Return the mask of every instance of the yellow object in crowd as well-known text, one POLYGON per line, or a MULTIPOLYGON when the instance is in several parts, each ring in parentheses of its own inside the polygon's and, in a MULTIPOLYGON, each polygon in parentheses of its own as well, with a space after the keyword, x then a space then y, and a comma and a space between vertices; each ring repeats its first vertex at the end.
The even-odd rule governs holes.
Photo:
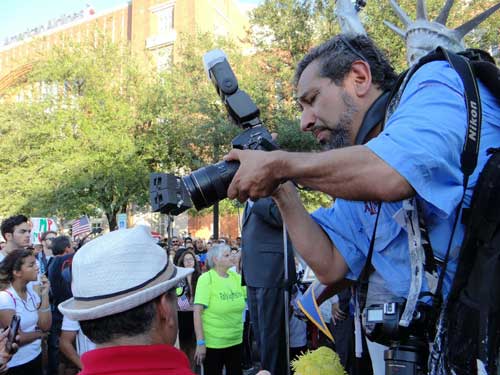
POLYGON ((292 362, 292 367, 296 375, 347 375, 340 361, 338 354, 331 349, 323 346, 313 351, 308 351, 292 362))

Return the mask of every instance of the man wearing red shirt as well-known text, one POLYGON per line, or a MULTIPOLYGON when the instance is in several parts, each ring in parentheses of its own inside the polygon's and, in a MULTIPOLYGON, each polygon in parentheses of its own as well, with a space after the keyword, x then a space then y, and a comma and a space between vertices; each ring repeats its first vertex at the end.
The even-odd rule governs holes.
POLYGON ((79 375, 118 374, 151 375, 192 375, 186 355, 173 347, 177 334, 177 297, 175 291, 178 283, 194 270, 174 266, 169 260, 166 253, 151 236, 149 228, 142 226, 111 232, 84 245, 74 256, 72 267, 72 285, 73 297, 59 305, 60 311, 68 318, 79 321, 83 333, 96 345, 96 349, 85 353, 82 357, 83 368, 79 375))

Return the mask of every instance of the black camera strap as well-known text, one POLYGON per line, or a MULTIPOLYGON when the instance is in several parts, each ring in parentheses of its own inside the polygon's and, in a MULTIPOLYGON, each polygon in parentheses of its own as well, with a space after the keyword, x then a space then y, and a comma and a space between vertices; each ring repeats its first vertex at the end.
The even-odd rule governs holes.
POLYGON ((464 94, 466 99, 467 119, 467 127, 465 143, 461 155, 461 168, 463 175, 463 193, 459 204, 456 209, 455 218, 447 249, 440 274, 435 296, 434 306, 439 309, 442 299, 441 295, 444 278, 447 268, 453 239, 459 219, 470 176, 476 169, 479 150, 482 119, 482 110, 478 86, 470 65, 466 58, 463 57, 439 47, 436 52, 443 54, 446 59, 455 70, 462 80, 464 87, 464 94))

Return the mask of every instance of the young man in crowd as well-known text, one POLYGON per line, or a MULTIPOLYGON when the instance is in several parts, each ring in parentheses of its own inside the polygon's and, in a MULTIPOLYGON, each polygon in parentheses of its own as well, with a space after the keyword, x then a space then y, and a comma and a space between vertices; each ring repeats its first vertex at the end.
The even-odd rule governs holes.
POLYGON ((2 235, 6 241, 6 243, 0 253, 0 262, 13 250, 19 248, 25 248, 30 245, 30 241, 31 227, 26 216, 22 215, 17 215, 6 218, 2 223, 1 226, 1 231, 2 235))

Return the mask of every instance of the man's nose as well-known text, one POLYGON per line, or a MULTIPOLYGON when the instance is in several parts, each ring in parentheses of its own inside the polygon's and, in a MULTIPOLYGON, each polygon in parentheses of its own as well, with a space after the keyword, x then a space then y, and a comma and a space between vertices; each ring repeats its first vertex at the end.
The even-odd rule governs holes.
POLYGON ((311 109, 304 109, 301 116, 301 122, 300 126, 302 131, 307 132, 307 131, 311 131, 311 128, 315 125, 316 121, 316 117, 311 109))

